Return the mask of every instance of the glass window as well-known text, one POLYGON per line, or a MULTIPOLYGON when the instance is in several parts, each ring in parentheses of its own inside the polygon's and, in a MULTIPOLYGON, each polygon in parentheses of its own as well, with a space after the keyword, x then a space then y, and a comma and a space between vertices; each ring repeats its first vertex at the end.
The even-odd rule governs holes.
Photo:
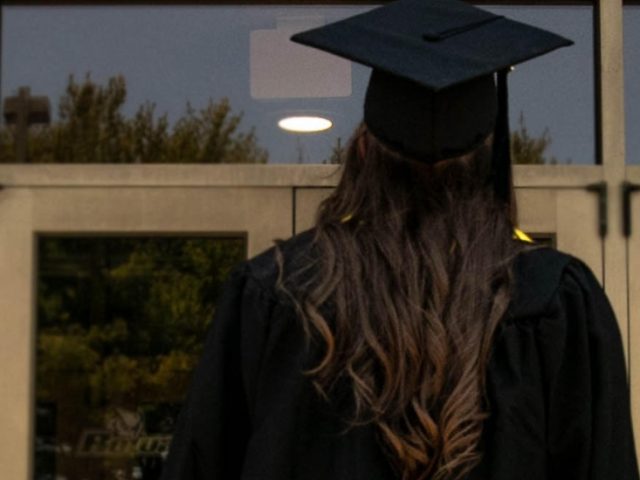
POLYGON ((640 5, 626 5, 623 10, 624 54, 624 72, 625 102, 626 160, 628 164, 640 165, 640 136, 638 130, 640 123, 640 82, 640 63, 638 59, 638 53, 640 49, 640 5))
MULTIPOLYGON (((333 152, 343 145, 359 121, 368 70, 292 43, 287 38, 298 31, 364 11, 365 7, 191 6, 121 6, 3 7, 2 96, 20 102, 20 87, 28 87, 30 98, 48 97, 51 125, 48 129, 35 122, 29 129, 29 148, 23 157, 32 162, 241 162, 299 163, 331 161, 333 152), (279 119, 292 116, 320 116, 333 122, 331 130, 315 134, 291 134, 278 127, 279 119), (50 134, 57 124, 63 127, 61 134, 50 134)), ((4 132, 0 161, 15 161, 14 137, 4 132)))
POLYGON ((154 480, 158 478, 177 415, 202 346, 203 337, 215 310, 215 303, 222 283, 232 267, 247 256, 245 237, 101 237, 41 236, 38 241, 36 411, 35 461, 34 476, 35 480, 54 479, 135 479, 154 480))
POLYGON ((593 6, 499 6, 486 7, 496 13, 555 32, 574 41, 574 46, 560 49, 517 66, 509 77, 510 101, 510 121, 515 155, 514 159, 517 163, 580 164, 595 164, 595 105, 593 39, 593 6))
MULTIPOLYGON (((2 90, 9 127, 0 132, 0 162, 214 162, 324 163, 334 161, 360 119, 369 69, 287 41, 290 34, 367 10, 368 6, 118 6, 3 6, 2 61, 2 90), (332 127, 319 133, 290 133, 277 126, 281 119, 293 116, 314 116, 330 120, 332 127)), ((524 64, 512 74, 512 126, 520 141, 519 162, 594 164, 594 116, 592 7, 570 6, 498 6, 492 10, 565 34, 576 41, 576 46, 524 64)))

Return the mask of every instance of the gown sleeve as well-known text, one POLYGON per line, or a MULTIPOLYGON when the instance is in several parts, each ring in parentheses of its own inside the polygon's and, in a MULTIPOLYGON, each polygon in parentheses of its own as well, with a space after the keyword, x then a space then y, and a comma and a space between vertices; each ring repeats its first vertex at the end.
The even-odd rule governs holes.
POLYGON ((193 376, 188 395, 180 413, 167 458, 163 467, 162 480, 232 479, 241 477, 243 457, 251 428, 251 395, 247 388, 257 375, 266 322, 270 309, 270 298, 263 287, 248 274, 248 268, 244 264, 233 271, 223 289, 216 308, 216 312, 204 344, 203 354, 193 376))
POLYGON ((574 259, 566 268, 551 310, 552 314, 543 319, 541 340, 544 345, 544 359, 546 363, 548 415, 547 435, 549 479, 604 480, 638 480, 639 476, 632 427, 629 391, 621 336, 618 324, 604 292, 589 268, 574 259))

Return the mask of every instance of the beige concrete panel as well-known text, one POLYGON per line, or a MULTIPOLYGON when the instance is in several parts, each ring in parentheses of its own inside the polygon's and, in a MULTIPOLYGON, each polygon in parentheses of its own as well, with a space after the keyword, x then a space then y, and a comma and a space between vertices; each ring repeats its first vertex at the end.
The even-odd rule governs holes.
MULTIPOLYGON (((545 233, 556 234, 556 190, 552 189, 527 188, 520 188, 516 190, 520 221, 520 228, 529 233, 545 233)), ((327 188, 301 188, 296 190, 296 231, 299 232, 309 228, 313 225, 315 212, 320 202, 328 196, 333 189, 327 188)))
MULTIPOLYGON (((334 187, 339 179, 339 168, 334 165, 247 165, 227 164, 205 165, 173 164, 86 165, 60 164, 28 165, 11 164, 0 166, 0 185, 10 188, 21 186, 25 187, 126 186, 135 187, 156 186, 213 186, 220 187, 231 186, 258 187, 262 186, 281 187, 334 187)), ((514 181, 517 187, 581 187, 604 179, 602 166, 579 166, 571 165, 543 166, 515 165, 514 170, 514 181)))
POLYGON ((623 2, 619 0, 597 2, 600 37, 600 69, 598 73, 601 78, 600 86, 602 142, 603 164, 607 167, 615 167, 621 170, 624 166, 625 144, 624 84, 623 37, 623 2))
POLYGON ((542 188, 567 188, 571 187, 575 188, 584 187, 590 184, 603 180, 603 170, 601 166, 573 165, 514 165, 514 183, 516 187, 522 187, 531 188, 535 187, 542 188))
POLYGON ((56 164, 24 165, 0 165, 0 185, 7 187, 67 187, 106 186, 155 187, 163 185, 176 187, 187 186, 214 186, 219 187, 232 186, 255 187, 265 186, 278 187, 301 186, 335 186, 339 178, 337 165, 291 165, 277 164, 263 165, 241 164, 125 164, 94 164, 90 165, 56 164))
POLYGON ((557 199, 557 210, 556 214, 557 222, 557 245, 558 249, 571 254, 583 260, 593 271, 599 281, 603 283, 602 245, 598 231, 598 208, 596 195, 585 190, 568 189, 556 191, 557 199))
POLYGON ((0 423, 0 470, 2 478, 24 480, 31 477, 32 427, 32 388, 33 379, 32 368, 34 353, 33 290, 33 237, 31 229, 31 194, 27 191, 1 191, 0 196, 0 278, 0 321, 2 332, 0 336, 0 423))
POLYGON ((290 236, 292 231, 292 194, 289 188, 121 188, 78 188, 39 188, 33 190, 34 205, 32 213, 34 230, 41 232, 124 232, 128 233, 165 232, 177 233, 198 232, 234 233, 248 232, 248 250, 250 257, 271 246, 274 239, 290 236))
POLYGON ((555 190, 548 189, 516 188, 516 199, 518 207, 519 224, 519 228, 528 233, 535 234, 554 234, 556 231, 556 205, 557 199, 555 190))
POLYGON ((297 188, 296 193, 295 220, 295 231, 298 233, 310 228, 314 225, 315 215, 317 209, 321 201, 328 197, 333 190, 332 188, 297 188))
POLYGON ((640 165, 629 165, 627 166, 626 167, 626 176, 627 180, 637 183, 640 182, 640 165))

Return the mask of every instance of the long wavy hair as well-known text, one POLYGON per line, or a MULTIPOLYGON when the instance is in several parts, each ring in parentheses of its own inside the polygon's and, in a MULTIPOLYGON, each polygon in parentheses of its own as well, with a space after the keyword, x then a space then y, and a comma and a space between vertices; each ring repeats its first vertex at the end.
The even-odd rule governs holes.
POLYGON ((511 263, 523 246, 513 239, 513 210, 496 200, 491 185, 491 149, 487 142, 471 154, 430 164, 405 157, 382 144, 362 125, 356 132, 345 152, 339 185, 321 205, 317 214, 314 239, 316 261, 299 266, 278 284, 293 299, 308 336, 320 341, 322 356, 308 373, 321 394, 328 398, 338 381, 347 382, 355 406, 350 425, 374 423, 385 451, 403 480, 460 479, 480 461, 479 443, 484 420, 489 414, 485 385, 485 375, 494 333, 505 313, 511 296, 511 263))

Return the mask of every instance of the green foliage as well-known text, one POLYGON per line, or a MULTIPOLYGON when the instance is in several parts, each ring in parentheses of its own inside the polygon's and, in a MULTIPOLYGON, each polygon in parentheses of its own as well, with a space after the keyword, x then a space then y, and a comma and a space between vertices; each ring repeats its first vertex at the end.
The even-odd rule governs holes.
POLYGON ((341 164, 343 160, 343 156, 345 155, 346 149, 342 144, 342 141, 340 137, 338 137, 335 142, 331 149, 331 155, 321 163, 326 164, 341 164))
POLYGON ((244 257, 244 240, 236 238, 156 238, 43 238, 40 242, 39 258, 37 396, 39 401, 54 401, 59 404, 77 403, 89 409, 102 405, 137 405, 146 401, 180 403, 191 372, 200 353, 203 340, 215 310, 215 301, 231 268, 244 257))
MULTIPOLYGON (((514 163, 519 164, 541 165, 544 164, 555 164, 559 163, 555 156, 547 156, 546 152, 552 141, 548 129, 545 129, 540 137, 536 137, 531 135, 525 123, 522 112, 519 117, 517 128, 511 132, 511 152, 514 163)), ((341 143, 341 138, 337 138, 332 147, 330 155, 321 163, 326 164, 340 164, 345 153, 346 147, 341 143)), ((302 156, 299 152, 299 163, 302 163, 302 156)), ((566 163, 571 163, 570 158, 566 163)))
POLYGON ((556 165, 559 162, 555 156, 548 157, 544 154, 552 141, 548 129, 545 129, 540 137, 535 137, 531 136, 524 122, 524 116, 521 111, 518 123, 518 128, 511 132, 511 150, 513 162, 517 164, 537 165, 548 164, 556 165))
MULTIPOLYGON (((127 96, 126 82, 123 76, 111 77, 105 85, 96 84, 88 74, 80 84, 71 76, 65 93, 59 101, 59 120, 48 126, 33 126, 29 128, 28 163, 267 163, 268 153, 259 147, 253 128, 246 132, 239 130, 243 114, 234 114, 228 100, 224 98, 217 102, 210 101, 204 109, 197 110, 187 103, 185 114, 171 129, 166 114, 157 116, 155 103, 147 103, 140 106, 132 118, 126 118, 122 112, 127 96)), ((2 127, 0 131, 0 163, 16 163, 13 128, 2 127)))

